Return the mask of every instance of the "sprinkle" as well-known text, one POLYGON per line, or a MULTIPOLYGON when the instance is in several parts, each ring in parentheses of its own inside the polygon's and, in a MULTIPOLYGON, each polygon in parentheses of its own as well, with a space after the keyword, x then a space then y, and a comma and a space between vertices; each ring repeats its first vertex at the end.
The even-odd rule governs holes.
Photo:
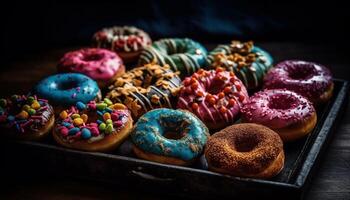
POLYGON ((32 104, 35 100, 36 99, 32 96, 29 96, 27 99, 28 103, 32 104))
POLYGON ((86 128, 83 128, 81 132, 81 135, 83 139, 87 139, 91 138, 91 134, 92 135, 90 130, 86 128))
POLYGON ((17 118, 22 119, 27 119, 29 116, 28 112, 27 112, 23 110, 18 114, 16 116, 17 118))
POLYGON ((84 122, 82 118, 75 118, 73 121, 73 122, 75 126, 79 126, 83 124, 84 122))
POLYGON ((105 103, 109 106, 113 104, 113 103, 110 99, 106 98, 104 98, 104 103, 105 103))
POLYGON ((61 112, 59 116, 60 116, 60 118, 64 120, 65 119, 68 117, 68 114, 65 110, 61 112))
POLYGON ((75 128, 70 129, 68 133, 70 135, 74 135, 80 131, 81 130, 77 127, 73 127, 75 128))
POLYGON ((106 110, 105 111, 109 112, 109 113, 113 112, 113 109, 112 109, 108 107, 104 109, 106 110))
POLYGON ((31 105, 32 108, 36 110, 40 108, 41 107, 38 101, 34 100, 32 104, 31 105))
POLYGON ((38 101, 48 103, 48 100, 44 99, 38 99, 38 101))
POLYGON ((99 126, 99 130, 104 131, 106 128, 106 124, 105 123, 101 123, 99 126))
POLYGON ((195 110, 197 110, 199 107, 197 103, 193 103, 192 105, 192 109, 195 110))
POLYGON ((114 121, 114 126, 115 124, 118 128, 119 127, 123 125, 123 122, 120 120, 119 120, 115 122, 114 121))
POLYGON ((99 124, 104 123, 100 120, 95 121, 99 124))
POLYGON ((77 113, 76 113, 72 115, 71 116, 72 119, 79 118, 80 118, 80 115, 77 113))
POLYGON ((111 114, 111 118, 113 121, 117 121, 119 118, 119 114, 115 112, 111 114))
POLYGON ((105 103, 98 103, 100 104, 96 104, 97 109, 100 110, 104 110, 107 106, 107 104, 105 103))
POLYGON ((66 127, 67 127, 67 128, 72 126, 72 124, 67 122, 62 122, 62 125, 66 127))
POLYGON ((83 119, 84 123, 86 123, 88 119, 88 115, 84 114, 82 114, 81 117, 83 119))
POLYGON ((113 132, 113 124, 108 124, 105 131, 108 135, 109 134, 113 132))
POLYGON ((107 119, 106 122, 106 124, 112 124, 114 122, 110 119, 107 119))
POLYGON ((97 113, 99 116, 103 116, 103 113, 101 111, 97 111, 97 113))
POLYGON ((31 110, 31 107, 30 106, 26 104, 26 105, 23 106, 22 109, 23 110, 28 112, 30 108, 31 110))
POLYGON ((220 112, 222 113, 226 113, 227 112, 227 108, 223 106, 220 107, 220 112))
POLYGON ((29 115, 33 115, 36 114, 36 110, 35 110, 31 108, 28 110, 29 115))
POLYGON ((99 131, 97 127, 91 127, 90 130, 93 136, 98 136, 99 135, 99 131))
POLYGON ((68 128, 64 127, 62 127, 60 128, 60 132, 64 137, 68 136, 69 132, 68 128))
POLYGON ((86 109, 86 105, 82 102, 80 102, 80 101, 76 103, 76 108, 77 106, 78 110, 82 111, 82 110, 86 109))
POLYGON ((111 117, 110 113, 107 112, 103 114, 103 117, 104 121, 109 120, 107 119, 111 119, 111 117))

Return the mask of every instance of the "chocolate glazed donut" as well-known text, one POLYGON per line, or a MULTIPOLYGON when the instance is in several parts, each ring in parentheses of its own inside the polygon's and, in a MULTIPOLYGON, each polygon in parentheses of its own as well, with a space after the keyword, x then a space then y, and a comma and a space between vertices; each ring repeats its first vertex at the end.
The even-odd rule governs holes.
POLYGON ((117 78, 111 86, 109 86, 109 91, 106 96, 115 103, 122 103, 126 105, 132 113, 134 119, 136 119, 148 111, 158 108, 172 108, 174 103, 175 97, 179 90, 180 83, 181 81, 177 74, 170 70, 168 65, 161 66, 156 64, 151 63, 134 69, 128 72, 122 76, 117 78))
POLYGON ((210 170, 231 175, 243 177, 261 178, 266 179, 276 176, 282 169, 284 165, 284 153, 282 140, 280 139, 279 135, 272 130, 264 126, 251 123, 243 123, 230 126, 216 133, 209 138, 205 150, 205 154, 210 170))

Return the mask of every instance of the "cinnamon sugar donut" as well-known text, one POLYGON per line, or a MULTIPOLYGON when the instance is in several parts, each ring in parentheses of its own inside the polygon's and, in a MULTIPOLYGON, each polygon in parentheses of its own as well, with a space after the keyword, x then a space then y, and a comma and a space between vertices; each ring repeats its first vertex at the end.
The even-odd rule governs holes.
POLYGON ((216 133, 210 137, 206 145, 205 152, 205 157, 208 163, 210 170, 231 175, 243 177, 261 178, 266 179, 276 176, 283 168, 284 164, 284 158, 283 142, 277 133, 267 127, 261 125, 250 123, 243 123, 230 126, 216 133))

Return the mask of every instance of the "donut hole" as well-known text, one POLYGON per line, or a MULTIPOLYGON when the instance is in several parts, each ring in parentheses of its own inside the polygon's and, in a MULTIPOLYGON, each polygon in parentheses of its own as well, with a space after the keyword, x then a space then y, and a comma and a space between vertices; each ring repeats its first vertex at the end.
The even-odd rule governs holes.
POLYGON ((78 82, 74 80, 68 80, 66 81, 60 82, 57 86, 58 89, 63 90, 69 90, 73 88, 77 88, 78 86, 78 82))
POLYGON ((219 79, 213 79, 213 80, 209 86, 208 85, 207 92, 213 95, 219 94, 219 93, 223 91, 225 86, 224 84, 225 82, 223 80, 219 79))
POLYGON ((292 108, 296 103, 296 99, 291 96, 285 95, 276 95, 275 97, 270 99, 269 102, 268 107, 272 109, 286 110, 292 108))
POLYGON ((236 151, 241 152, 249 152, 253 150, 257 147, 260 142, 260 140, 256 134, 245 134, 240 136, 235 139, 234 144, 236 151))
POLYGON ((295 65, 295 67, 294 68, 290 68, 289 73, 288 71, 289 75, 288 76, 292 79, 299 80, 303 80, 308 79, 313 76, 313 75, 315 72, 315 70, 313 66, 306 64, 298 64, 300 65, 295 65))
POLYGON ((178 140, 186 136, 188 131, 187 132, 187 127, 189 124, 190 123, 185 120, 179 120, 168 118, 163 118, 165 119, 161 119, 161 125, 163 128, 162 136, 168 139, 178 140))
POLYGON ((103 57, 103 55, 101 54, 96 53, 94 54, 88 54, 84 55, 83 60, 86 61, 98 61, 102 59, 103 57))

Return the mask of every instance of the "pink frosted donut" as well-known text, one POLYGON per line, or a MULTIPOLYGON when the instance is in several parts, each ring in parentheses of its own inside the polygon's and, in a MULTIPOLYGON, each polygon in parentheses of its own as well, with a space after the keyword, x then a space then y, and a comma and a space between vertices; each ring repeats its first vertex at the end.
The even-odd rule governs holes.
POLYGON ((261 124, 266 126, 276 131, 284 141, 291 141, 302 137, 311 132, 316 124, 317 118, 315 110, 312 104, 304 97, 294 92, 284 89, 274 89, 272 90, 265 90, 254 94, 244 106, 241 110, 242 114, 242 121, 261 124))
POLYGON ((264 82, 264 88, 270 89, 283 88, 296 92, 306 97, 315 104, 321 104, 327 101, 331 98, 333 89, 333 85, 332 78, 330 71, 325 67, 321 65, 315 63, 303 61, 292 60, 288 60, 279 63, 272 69, 268 73, 265 77, 264 82))
POLYGON ((177 108, 189 110, 196 115, 207 125, 209 129, 220 129, 233 123, 239 116, 241 107, 249 98, 245 87, 239 79, 235 76, 233 72, 223 71, 219 68, 215 72, 215 70, 206 71, 202 69, 199 70, 190 77, 185 78, 183 82, 183 86, 180 91, 179 99, 177 104, 177 108))
POLYGON ((82 49, 66 53, 60 61, 57 68, 59 72, 73 72, 80 73, 84 74, 97 81, 100 86, 104 86, 112 79, 124 73, 125 72, 125 68, 121 59, 116 53, 108 50, 103 49, 91 48, 82 49))

